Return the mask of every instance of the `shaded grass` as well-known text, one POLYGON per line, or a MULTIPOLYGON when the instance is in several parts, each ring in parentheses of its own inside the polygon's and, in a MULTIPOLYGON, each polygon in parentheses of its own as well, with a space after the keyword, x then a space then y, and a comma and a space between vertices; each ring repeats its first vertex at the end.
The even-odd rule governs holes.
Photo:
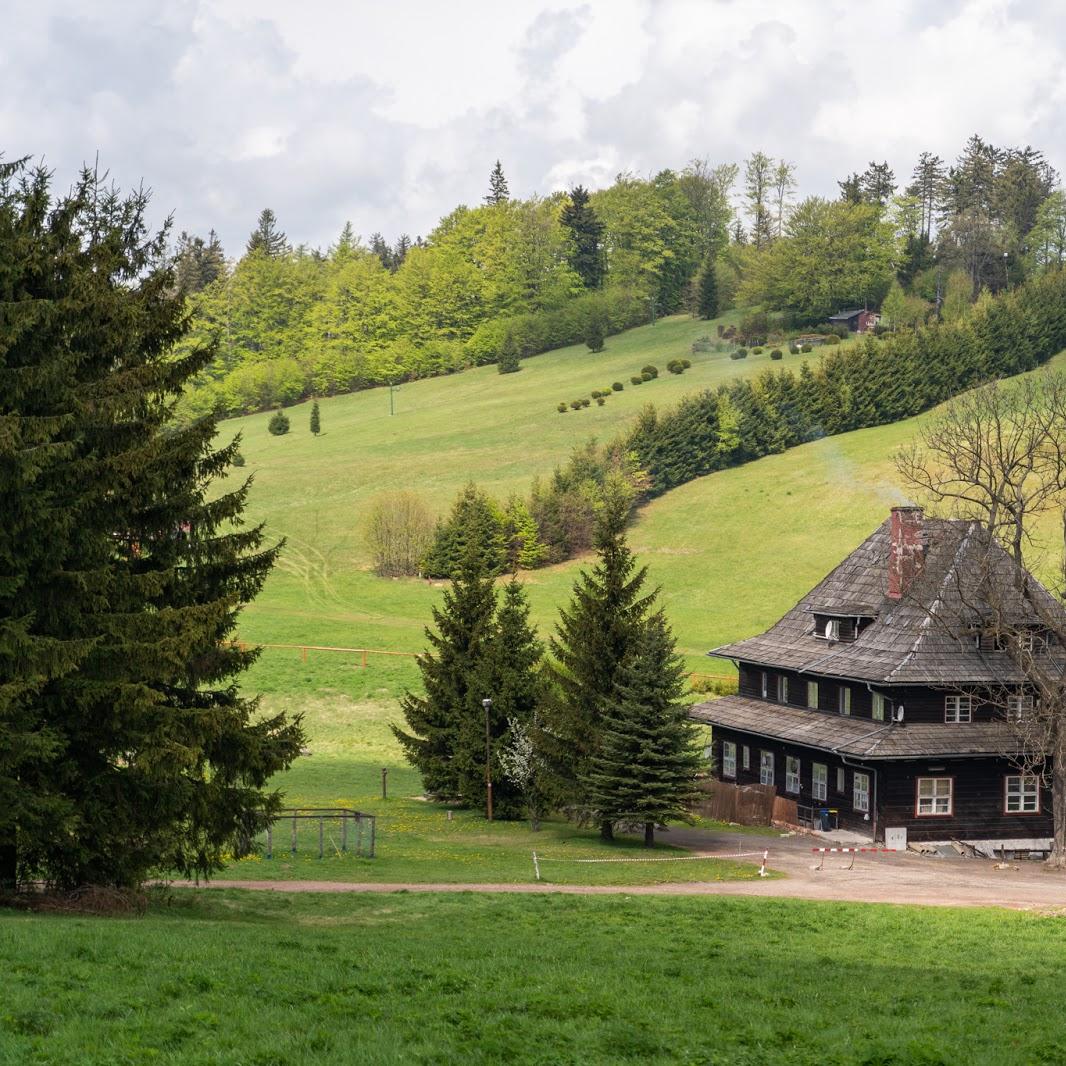
POLYGON ((156 906, 144 920, 101 920, 0 913, 0 968, 6 974, 0 1008, 0 1062, 94 1066, 151 1063, 299 1066, 311 1063, 521 1063, 922 1064, 1059 1062, 1066 1056, 1066 1027, 1061 1014, 1061 971, 1066 934, 1062 919, 1013 913, 718 898, 277 895, 178 892, 170 906, 156 906))

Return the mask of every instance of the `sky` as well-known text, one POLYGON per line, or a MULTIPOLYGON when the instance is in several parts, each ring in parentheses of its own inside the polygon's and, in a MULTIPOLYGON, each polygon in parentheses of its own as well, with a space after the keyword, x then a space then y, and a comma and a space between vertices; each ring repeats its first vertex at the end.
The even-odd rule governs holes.
POLYGON ((349 219, 359 235, 425 234, 458 203, 479 203, 496 158, 502 162, 513 195, 545 194, 578 183, 602 188, 621 170, 645 175, 698 158, 739 163, 755 149, 796 164, 801 194, 836 195, 836 179, 885 158, 903 179, 923 149, 952 159, 974 131, 998 145, 1035 145, 1066 172, 1066 5, 1056 0, 678 0, 390 0, 5 0, 0 52, 0 154, 45 160, 64 187, 81 163, 97 159, 121 186, 151 186, 158 219, 172 212, 176 229, 202 234, 214 227, 229 254, 239 254, 261 208, 271 206, 291 241, 326 248, 349 219))

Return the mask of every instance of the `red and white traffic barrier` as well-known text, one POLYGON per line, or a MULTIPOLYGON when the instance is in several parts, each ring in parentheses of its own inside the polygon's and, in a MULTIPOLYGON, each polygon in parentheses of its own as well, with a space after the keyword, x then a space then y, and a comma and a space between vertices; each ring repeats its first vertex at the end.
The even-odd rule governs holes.
POLYGON ((825 854, 830 853, 845 853, 851 855, 851 861, 849 866, 841 869, 852 870, 854 865, 854 856, 859 853, 894 853, 899 849, 880 847, 814 847, 812 852, 821 854, 820 862, 814 869, 819 870, 823 869, 825 854))

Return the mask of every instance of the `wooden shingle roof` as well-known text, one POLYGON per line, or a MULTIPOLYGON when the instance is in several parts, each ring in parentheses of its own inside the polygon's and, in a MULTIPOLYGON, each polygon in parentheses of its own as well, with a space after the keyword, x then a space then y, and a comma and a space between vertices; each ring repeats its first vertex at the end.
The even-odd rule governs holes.
POLYGON ((867 760, 936 757, 996 755, 1011 754, 1017 747, 1016 739, 1004 722, 967 723, 959 725, 881 722, 777 704, 741 696, 728 696, 692 707, 689 712, 691 718, 708 724, 828 752, 834 752, 867 760))
MULTIPOLYGON (((1005 651, 980 651, 968 624, 980 624, 976 592, 991 560, 997 587, 1004 589, 1003 600, 1010 600, 1018 569, 1013 559, 999 548, 989 549, 988 541, 973 522, 925 518, 922 527, 924 565, 921 573, 900 600, 887 597, 890 520, 886 521, 767 632, 716 648, 709 654, 818 676, 839 677, 885 684, 926 684, 936 686, 1000 683, 1015 680, 1016 669, 1005 651), (830 642, 815 636, 814 614, 859 616, 871 619, 854 642, 830 642)), ((1012 611, 1015 624, 1039 623, 1039 613, 1066 619, 1062 606, 1032 577, 1027 578, 1030 594, 1039 611, 1016 595, 1012 611)))

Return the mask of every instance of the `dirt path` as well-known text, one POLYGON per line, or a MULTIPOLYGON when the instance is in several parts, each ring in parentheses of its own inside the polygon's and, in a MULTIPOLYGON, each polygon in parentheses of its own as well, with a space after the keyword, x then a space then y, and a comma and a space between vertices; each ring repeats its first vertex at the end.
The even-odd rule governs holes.
MULTIPOLYGON (((819 857, 810 850, 822 842, 809 837, 763 838, 743 837, 744 851, 765 844, 770 851, 769 868, 787 876, 756 881, 674 883, 624 886, 563 885, 546 882, 516 883, 354 883, 331 881, 213 881, 205 887, 285 892, 374 893, 404 892, 691 896, 722 895, 944 906, 996 906, 1023 910, 1066 911, 1066 875, 1045 870, 1041 864, 1018 863, 1016 869, 999 870, 994 863, 983 860, 946 859, 909 854, 858 854, 850 870, 851 855, 828 853, 819 871, 819 857)), ((680 829, 671 833, 670 842, 702 852, 719 854, 738 847, 737 835, 680 829)), ((195 887, 193 882, 173 882, 175 887, 195 887)))

